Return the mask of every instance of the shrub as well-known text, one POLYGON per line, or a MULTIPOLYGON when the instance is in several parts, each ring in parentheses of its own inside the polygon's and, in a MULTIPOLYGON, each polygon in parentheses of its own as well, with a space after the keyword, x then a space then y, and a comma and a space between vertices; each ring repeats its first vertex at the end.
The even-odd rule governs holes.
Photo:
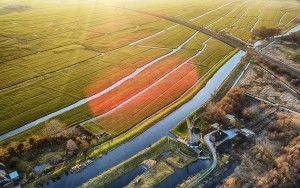
POLYGON ((278 35, 281 33, 281 29, 277 28, 271 28, 261 27, 259 28, 254 30, 252 34, 252 36, 255 40, 255 38, 265 39, 273 36, 278 35))
POLYGON ((74 154, 78 149, 78 147, 76 143, 71 139, 70 138, 67 142, 66 147, 69 154, 74 154))

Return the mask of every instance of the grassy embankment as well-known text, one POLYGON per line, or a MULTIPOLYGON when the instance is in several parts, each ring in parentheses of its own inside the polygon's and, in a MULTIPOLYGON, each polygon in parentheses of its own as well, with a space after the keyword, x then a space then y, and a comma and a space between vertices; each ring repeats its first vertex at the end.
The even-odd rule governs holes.
MULTIPOLYGON (((181 152, 196 158, 196 153, 192 150, 182 143, 168 137, 165 137, 160 140, 154 144, 140 152, 138 154, 115 166, 98 176, 85 183, 82 187, 103 187, 107 185, 119 177, 129 172, 134 169, 144 161, 148 159, 154 159, 164 153, 169 151, 174 153, 179 148, 181 152)), ((157 177, 152 180, 151 184, 155 184, 163 180, 167 176, 171 174, 173 170, 169 165, 166 171, 160 172, 162 174, 156 174, 157 177)), ((156 169, 155 168, 145 173, 144 176, 149 176, 154 175, 154 172, 163 166, 168 165, 165 163, 158 163, 156 169)))
POLYGON ((153 187, 162 181, 167 177, 174 173, 174 169, 169 165, 165 162, 161 161, 159 161, 156 165, 150 168, 149 170, 137 177, 124 188, 139 187, 153 187))

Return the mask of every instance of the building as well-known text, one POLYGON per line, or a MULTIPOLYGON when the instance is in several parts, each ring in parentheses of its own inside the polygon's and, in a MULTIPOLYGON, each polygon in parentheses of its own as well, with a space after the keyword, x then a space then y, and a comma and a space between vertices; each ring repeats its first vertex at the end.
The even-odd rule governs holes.
POLYGON ((211 142, 217 142, 222 140, 227 137, 227 134, 224 132, 220 130, 216 131, 215 132, 211 134, 209 138, 211 142))
POLYGON ((19 179, 19 175, 17 171, 14 171, 8 174, 8 175, 12 181, 20 180, 19 179))
POLYGON ((191 130, 191 132, 189 140, 189 144, 193 146, 199 146, 200 142, 200 129, 196 127, 193 127, 191 130))
POLYGON ((229 114, 225 114, 227 115, 225 116, 227 120, 229 125, 232 126, 236 126, 238 122, 234 115, 229 114))
POLYGON ((15 181, 19 180, 19 175, 17 171, 16 171, 9 173, 7 171, 6 166, 2 163, 0 163, 0 187, 10 188, 11 187, 15 187, 14 185, 15 181))
POLYGON ((238 132, 241 137, 241 138, 245 139, 249 141, 252 141, 254 138, 255 133, 252 131, 246 128, 242 128, 244 129, 239 129, 238 132))
POLYGON ((215 123, 210 126, 216 129, 219 129, 220 128, 220 124, 219 123, 215 123))
POLYGON ((13 187, 13 182, 10 178, 8 173, 7 172, 5 165, 2 163, 0 163, 0 187, 13 187))
POLYGON ((186 120, 188 127, 189 133, 189 137, 188 144, 191 146, 199 146, 200 142, 200 130, 199 128, 194 126, 194 121, 191 121, 188 117, 186 120))

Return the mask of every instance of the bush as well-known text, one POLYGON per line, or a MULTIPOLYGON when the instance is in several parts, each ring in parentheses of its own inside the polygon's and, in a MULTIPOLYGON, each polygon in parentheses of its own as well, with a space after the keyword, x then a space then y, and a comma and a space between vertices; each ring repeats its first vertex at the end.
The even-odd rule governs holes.
POLYGON ((252 34, 252 36, 255 40, 256 38, 263 39, 269 38, 273 36, 278 35, 281 33, 281 29, 277 28, 271 28, 261 27, 259 28, 254 30, 252 34))
POLYGON ((215 103, 210 103, 206 109, 205 116, 209 122, 218 122, 224 125, 227 125, 228 123, 227 119, 225 117, 226 114, 231 113, 238 115, 242 115, 241 113, 243 109, 245 104, 244 103, 245 98, 244 97, 243 90, 239 88, 233 88, 227 93, 225 97, 222 98, 219 102, 215 103))
POLYGON ((17 167, 19 159, 18 157, 13 157, 9 160, 8 165, 9 168, 13 168, 17 167))
POLYGON ((298 31, 299 32, 292 33, 286 36, 282 37, 283 40, 286 41, 292 42, 298 44, 300 44, 300 32, 298 31))

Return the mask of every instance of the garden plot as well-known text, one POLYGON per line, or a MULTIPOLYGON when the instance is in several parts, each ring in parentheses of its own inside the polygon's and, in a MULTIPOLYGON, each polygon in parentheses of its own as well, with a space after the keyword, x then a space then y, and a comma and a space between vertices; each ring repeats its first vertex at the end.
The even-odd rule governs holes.
POLYGON ((148 89, 144 92, 131 98, 125 102, 119 107, 111 111, 106 115, 102 118, 96 120, 97 124, 101 125, 103 128, 112 134, 117 134, 122 132, 135 125, 147 117, 151 115, 178 98, 197 82, 198 78, 198 75, 194 65, 186 65, 179 70, 175 72, 157 84, 152 87, 148 89))
POLYGON ((210 12, 202 16, 198 19, 194 20, 195 23, 201 26, 207 27, 213 30, 218 31, 225 31, 230 33, 245 41, 251 40, 251 34, 253 30, 262 27, 278 27, 284 30, 288 29, 297 23, 293 23, 299 15, 300 8, 294 8, 298 6, 296 6, 295 2, 282 3, 277 1, 273 3, 270 3, 266 1, 253 1, 249 2, 234 2, 222 7, 215 11, 210 12))
POLYGON ((6 39, 1 45, 1 62, 7 61, 44 51, 68 45, 75 45, 80 44, 96 51, 107 51, 121 47, 133 41, 144 37, 155 32, 165 26, 168 27, 171 23, 160 20, 157 18, 124 10, 117 10, 113 8, 105 8, 101 6, 92 7, 87 5, 79 6, 61 6, 56 9, 49 9, 46 14, 43 9, 36 8, 34 10, 22 13, 23 16, 21 20, 18 15, 12 14, 5 15, 1 18, 5 24, 1 24, 0 36, 6 39), (111 44, 108 43, 110 39, 111 44))
POLYGON ((205 45, 205 44, 210 37, 209 36, 202 33, 198 33, 192 40, 183 47, 183 49, 190 50, 198 50, 204 47, 205 45))
POLYGON ((200 67, 200 70, 202 73, 205 72, 215 64, 219 62, 221 59, 225 57, 233 51, 234 51, 234 48, 215 39, 211 39, 207 41, 207 46, 205 50, 198 56, 194 58, 191 62, 192 63, 200 67))
POLYGON ((29 122, 37 117, 42 116, 49 113, 49 109, 56 109, 68 104, 74 100, 74 98, 68 95, 62 94, 58 95, 55 91, 43 88, 36 85, 32 85, 25 88, 17 88, 13 89, 8 92, 1 92, 0 96, 1 98, 1 110, 0 108, 1 114, 0 118, 1 128, 1 133, 3 133, 16 128, 21 125, 29 122))

